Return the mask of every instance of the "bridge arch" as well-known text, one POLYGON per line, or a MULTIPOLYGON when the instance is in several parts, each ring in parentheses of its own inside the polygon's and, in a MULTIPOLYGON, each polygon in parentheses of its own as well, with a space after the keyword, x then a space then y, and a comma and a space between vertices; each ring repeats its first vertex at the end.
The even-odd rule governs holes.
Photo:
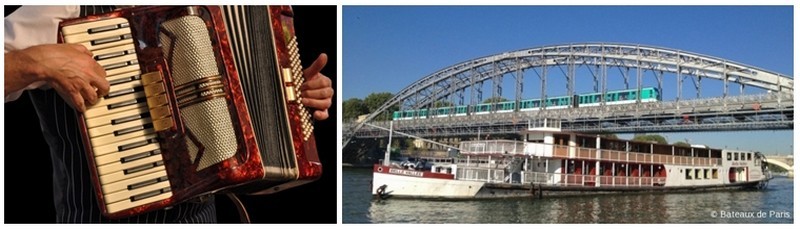
POLYGON ((791 173, 793 172, 793 166, 791 166, 784 162, 779 160, 767 158, 766 161, 768 164, 782 168, 791 173))
MULTIPOLYGON (((460 97, 461 102, 452 104, 464 104, 464 95, 469 94, 469 106, 481 102, 484 81, 493 84, 492 97, 502 95, 502 78, 510 75, 517 81, 514 101, 518 103, 523 100, 521 86, 525 71, 530 69, 541 80, 542 94, 541 99, 549 98, 546 94, 548 71, 562 74, 567 78, 567 95, 575 95, 576 68, 590 67, 596 68, 590 72, 595 79, 595 91, 605 93, 609 90, 606 84, 609 68, 623 68, 627 71, 635 69, 635 84, 629 88, 641 90, 644 75, 654 75, 658 80, 658 88, 661 93, 663 73, 670 73, 676 76, 679 86, 683 84, 684 77, 695 77, 695 87, 699 90, 699 79, 712 79, 722 82, 724 87, 723 100, 728 95, 728 84, 735 84, 762 89, 778 99, 778 105, 785 96, 791 101, 793 93, 793 78, 779 73, 717 57, 668 48, 636 44, 608 43, 576 43, 570 44, 552 45, 506 52, 477 58, 452 65, 425 76, 400 90, 388 101, 359 122, 349 127, 349 132, 345 132, 345 145, 349 140, 351 134, 359 130, 367 122, 399 105, 401 109, 413 109, 432 108, 437 101, 449 98, 452 103, 456 97, 460 97), (598 88, 598 78, 601 82, 598 88)), ((628 74, 625 78, 626 89, 628 84, 628 74)), ((679 92, 676 101, 681 101, 679 92)))
MULTIPOLYGON (((657 73, 673 73, 677 75, 692 76, 714 79, 725 82, 727 95, 727 86, 729 82, 763 89, 772 92, 793 94, 793 79, 785 75, 756 67, 716 57, 674 49, 636 44, 606 43, 582 43, 574 44, 553 45, 507 52, 473 59, 450 66, 419 79, 398 92, 382 106, 367 117, 366 121, 372 120, 376 116, 397 104, 403 108, 412 109, 424 108, 443 98, 459 94, 463 95, 464 91, 491 79, 495 83, 505 74, 521 75, 520 71, 528 69, 541 70, 541 75, 545 75, 548 68, 556 66, 567 66, 559 70, 567 76, 568 94, 574 95, 575 67, 583 65, 597 66, 602 68, 617 67, 637 69, 637 88, 641 89, 642 70, 657 73)), ((470 104, 475 104, 476 95, 483 93, 471 94, 470 104)), ((519 101, 521 96, 518 88, 515 99, 519 101)), ((606 92, 606 86, 602 83, 602 92, 606 92)), ((604 75, 605 73, 598 71, 595 75, 604 75)), ((492 92, 495 97, 497 92, 492 92)))

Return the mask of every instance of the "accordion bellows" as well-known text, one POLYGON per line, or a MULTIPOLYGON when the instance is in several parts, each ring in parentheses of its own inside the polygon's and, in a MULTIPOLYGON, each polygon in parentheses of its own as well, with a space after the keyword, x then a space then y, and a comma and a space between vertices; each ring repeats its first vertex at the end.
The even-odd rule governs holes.
POLYGON ((105 70, 111 86, 109 94, 78 117, 100 207, 106 216, 113 218, 127 217, 170 206, 204 195, 223 192, 254 194, 269 194, 316 180, 321 176, 321 166, 316 150, 309 112, 300 103, 302 96, 299 91, 303 78, 295 41, 291 6, 149 6, 128 8, 109 13, 62 21, 59 33, 59 42, 81 44, 87 47, 105 70))

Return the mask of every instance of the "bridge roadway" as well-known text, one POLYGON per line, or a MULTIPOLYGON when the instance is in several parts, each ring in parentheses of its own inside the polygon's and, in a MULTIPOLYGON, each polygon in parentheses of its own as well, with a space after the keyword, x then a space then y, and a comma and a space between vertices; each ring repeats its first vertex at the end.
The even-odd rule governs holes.
MULTIPOLYGON (((708 98, 691 100, 619 105, 610 105, 578 108, 499 113, 465 116, 394 121, 393 125, 395 130, 422 137, 449 137, 504 134, 514 134, 526 128, 528 120, 539 118, 562 118, 562 130, 589 133, 607 132, 614 133, 663 132, 750 130, 793 130, 793 95, 784 93, 766 93, 754 95, 730 96, 723 98, 708 98)), ((354 132, 354 128, 359 126, 353 123, 345 123, 343 137, 345 141, 355 138, 380 138, 388 136, 387 131, 367 126, 363 126, 354 132)), ((389 121, 374 122, 370 124, 388 128, 390 125, 389 121)))

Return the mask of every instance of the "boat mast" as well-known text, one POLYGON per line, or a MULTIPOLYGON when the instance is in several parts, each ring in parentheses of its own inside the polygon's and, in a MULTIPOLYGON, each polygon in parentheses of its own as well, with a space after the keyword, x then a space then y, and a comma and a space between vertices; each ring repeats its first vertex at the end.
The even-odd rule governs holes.
POLYGON ((389 136, 388 142, 385 155, 384 157, 383 164, 385 166, 389 166, 390 164, 390 154, 392 141, 393 125, 393 121, 390 121, 389 136))

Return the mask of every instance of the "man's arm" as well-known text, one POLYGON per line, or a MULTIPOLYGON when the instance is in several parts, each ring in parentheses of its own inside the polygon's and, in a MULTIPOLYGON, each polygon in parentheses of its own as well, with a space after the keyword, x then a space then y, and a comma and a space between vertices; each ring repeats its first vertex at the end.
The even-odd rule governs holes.
POLYGON ((92 105, 102 96, 107 95, 109 88, 109 84, 105 77, 105 71, 92 57, 92 53, 82 45, 68 44, 52 44, 35 46, 22 50, 12 51, 5 53, 5 69, 4 74, 5 96, 23 89, 34 82, 42 81, 54 88, 65 101, 72 107, 81 112, 85 111, 86 104, 92 105))
POLYGON ((329 117, 328 110, 331 105, 334 92, 330 78, 329 78, 319 72, 323 69, 327 62, 327 55, 323 53, 317 58, 313 64, 304 70, 304 77, 306 80, 301 87, 302 103, 306 106, 317 109, 318 110, 314 112, 313 117, 318 120, 324 120, 329 117))

